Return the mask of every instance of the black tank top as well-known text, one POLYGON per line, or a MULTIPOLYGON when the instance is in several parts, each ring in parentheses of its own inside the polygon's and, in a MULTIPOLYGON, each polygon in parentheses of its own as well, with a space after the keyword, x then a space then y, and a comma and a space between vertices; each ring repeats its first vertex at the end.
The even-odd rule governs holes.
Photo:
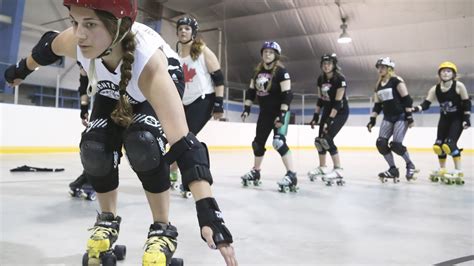
POLYGON ((443 92, 439 83, 436 87, 436 96, 438 101, 440 105, 440 114, 445 116, 452 115, 458 115, 463 112, 462 111, 462 100, 460 95, 456 93, 456 81, 453 81, 452 85, 447 92, 443 92))
POLYGON ((404 109, 401 103, 401 97, 396 87, 403 81, 398 77, 391 77, 387 83, 383 86, 379 82, 376 93, 378 97, 382 104, 383 110, 384 115, 389 116, 395 116, 404 113, 404 109))

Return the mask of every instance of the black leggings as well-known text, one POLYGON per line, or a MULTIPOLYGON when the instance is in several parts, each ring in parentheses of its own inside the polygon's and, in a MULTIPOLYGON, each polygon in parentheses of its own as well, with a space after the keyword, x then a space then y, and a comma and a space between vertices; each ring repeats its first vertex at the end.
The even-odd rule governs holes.
MULTIPOLYGON (((327 120, 328 116, 329 118, 329 112, 327 115, 323 114, 320 124, 319 129, 319 138, 323 138, 328 142, 329 148, 328 150, 331 155, 336 155, 338 152, 337 146, 335 145, 334 140, 335 137, 342 128, 346 122, 348 118, 349 114, 348 113, 342 114, 337 114, 333 121, 332 125, 327 133, 324 132, 324 125, 327 120)), ((326 150, 324 150, 317 152, 320 154, 326 154, 326 150)))
MULTIPOLYGON (((273 130, 273 135, 274 141, 273 146, 280 154, 282 156, 286 155, 289 149, 286 143, 286 138, 285 138, 288 125, 288 118, 282 127, 276 128, 274 123, 276 118, 279 114, 279 111, 261 111, 258 118, 257 122, 256 131, 256 135, 252 144, 253 151, 255 156, 259 157, 263 156, 266 150, 265 147, 266 142, 271 131, 273 130)), ((290 116, 289 112, 285 115, 290 116)))
MULTIPOLYGON (((458 150, 457 143, 461 135, 463 130, 462 123, 462 115, 454 116, 449 116, 441 115, 438 123, 437 132, 437 136, 435 145, 439 145, 440 146, 445 143, 449 144, 452 152, 455 152, 455 156, 459 156, 461 154, 455 151, 458 150)), ((446 154, 443 154, 438 157, 442 158, 446 158, 446 154)))
POLYGON ((197 135, 211 118, 215 99, 215 93, 210 94, 206 94, 204 100, 200 97, 190 104, 184 106, 187 124, 190 132, 191 132, 195 135, 197 135))
MULTIPOLYGON (((146 162, 141 156, 151 157, 153 165, 144 171, 140 171, 139 167, 134 170, 141 181, 144 189, 149 192, 154 193, 159 193, 169 189, 170 185, 169 176, 169 165, 164 162, 163 156, 165 152, 166 139, 160 123, 151 105, 147 102, 143 102, 132 106, 134 115, 132 124, 126 129, 114 123, 110 116, 111 112, 115 109, 116 100, 96 94, 94 104, 89 125, 82 134, 81 143, 81 158, 86 176, 95 190, 100 193, 108 192, 117 188, 119 183, 118 176, 118 167, 122 153, 122 148, 124 144, 124 140, 140 143, 137 139, 151 133, 150 138, 155 145, 149 145, 156 148, 144 149, 142 154, 137 156, 141 151, 136 149, 130 154, 134 154, 135 158, 129 158, 129 162, 146 162), (100 147, 92 150, 90 146, 100 147), (103 169, 93 168, 97 165, 103 169), (87 153, 87 149, 93 152, 87 153)), ((131 163, 133 169, 134 165, 131 163)))

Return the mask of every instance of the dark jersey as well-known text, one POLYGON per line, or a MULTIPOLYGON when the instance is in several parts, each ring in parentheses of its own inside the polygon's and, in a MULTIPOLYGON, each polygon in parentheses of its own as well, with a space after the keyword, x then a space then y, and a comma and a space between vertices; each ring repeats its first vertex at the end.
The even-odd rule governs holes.
POLYGON ((376 91, 378 98, 382 104, 383 110, 384 115, 390 116, 394 116, 402 114, 405 110, 401 103, 401 97, 396 87, 404 80, 398 77, 391 77, 387 83, 383 86, 379 83, 376 91))
MULTIPOLYGON (((336 97, 337 89, 342 88, 346 88, 346 84, 345 77, 338 73, 334 73, 333 77, 329 79, 326 78, 325 75, 321 75, 318 77, 317 84, 322 101, 323 105, 323 113, 329 113, 333 108, 337 109, 339 108, 335 108, 336 101, 336 97)), ((348 102, 346 98, 346 93, 345 91, 343 97, 341 101, 342 107, 338 112, 338 114, 347 114, 349 111, 348 102)))
POLYGON ((458 115, 462 114, 462 100, 460 95, 456 93, 456 81, 452 81, 452 85, 448 91, 444 92, 442 92, 440 85, 440 84, 437 85, 435 91, 437 99, 440 105, 440 111, 441 115, 458 115))
POLYGON ((258 97, 259 104, 262 111, 279 111, 282 101, 282 93, 281 89, 280 82, 291 79, 286 69, 278 66, 273 77, 272 74, 272 70, 263 69, 259 71, 254 80, 254 87, 256 90, 256 94, 258 97), (271 86, 268 85, 271 80, 271 86))

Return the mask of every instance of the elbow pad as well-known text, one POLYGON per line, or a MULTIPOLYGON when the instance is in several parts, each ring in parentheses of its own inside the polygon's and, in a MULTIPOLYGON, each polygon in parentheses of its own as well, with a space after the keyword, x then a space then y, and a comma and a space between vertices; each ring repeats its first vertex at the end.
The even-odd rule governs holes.
POLYGON ((255 100, 256 94, 256 89, 248 88, 246 92, 246 95, 245 100, 249 100, 253 102, 255 100))
POLYGON ((429 109, 431 104, 431 102, 427 100, 424 100, 421 105, 420 105, 423 111, 429 109))
POLYGON ((287 105, 289 106, 293 98, 293 93, 290 91, 285 91, 281 93, 282 97, 282 103, 287 105))
POLYGON ((80 75, 80 81, 79 92, 80 96, 86 95, 87 93, 87 88, 89 81, 87 76, 80 75))
POLYGON ((472 104, 470 99, 465 99, 467 100, 462 100, 462 107, 464 112, 470 112, 472 107, 472 104))
POLYGON ((214 86, 219 86, 224 85, 224 77, 222 72, 221 69, 219 69, 212 73, 210 73, 210 76, 214 84, 214 86))
POLYGON ((57 37, 59 33, 54 31, 49 31, 44 34, 36 45, 32 50, 32 58, 39 64, 43 66, 49 65, 63 58, 55 54, 52 50, 52 44, 53 40, 57 37))
POLYGON ((407 95, 401 98, 401 103, 404 108, 407 108, 412 107, 413 103, 413 101, 411 97, 409 96, 411 95, 407 95))
POLYGON ((376 103, 375 103, 373 108, 372 111, 373 112, 374 112, 378 114, 380 114, 380 113, 382 110, 382 103, 378 102, 376 103))

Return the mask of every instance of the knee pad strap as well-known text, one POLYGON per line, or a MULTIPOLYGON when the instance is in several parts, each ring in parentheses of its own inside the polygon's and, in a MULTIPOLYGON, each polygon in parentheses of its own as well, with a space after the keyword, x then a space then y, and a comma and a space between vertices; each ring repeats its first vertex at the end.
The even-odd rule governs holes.
POLYGON ((275 136, 274 134, 273 142, 272 142, 274 149, 278 151, 281 156, 284 156, 289 150, 289 148, 286 143, 286 138, 282 135, 276 134, 275 136))

